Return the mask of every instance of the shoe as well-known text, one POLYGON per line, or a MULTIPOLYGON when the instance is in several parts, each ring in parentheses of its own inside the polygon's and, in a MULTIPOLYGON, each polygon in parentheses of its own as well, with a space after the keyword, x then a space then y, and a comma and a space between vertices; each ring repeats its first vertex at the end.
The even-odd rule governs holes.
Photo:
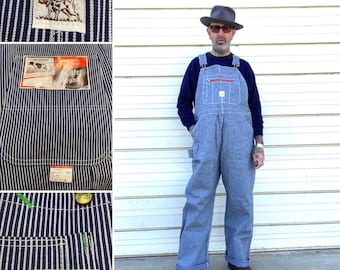
POLYGON ((228 263, 228 267, 232 270, 251 270, 253 269, 249 266, 245 267, 238 267, 232 264, 228 263))

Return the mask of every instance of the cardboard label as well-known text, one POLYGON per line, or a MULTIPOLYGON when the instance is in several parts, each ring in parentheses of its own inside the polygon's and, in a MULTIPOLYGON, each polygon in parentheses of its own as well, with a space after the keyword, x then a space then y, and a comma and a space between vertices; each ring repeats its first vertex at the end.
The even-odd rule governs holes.
POLYGON ((50 169, 50 181, 53 182, 72 183, 73 177, 73 167, 71 166, 51 166, 50 169))
POLYGON ((33 15, 33 23, 32 27, 35 28, 47 29, 64 31, 86 33, 86 0, 34 0, 33 15))
POLYGON ((45 57, 25 56, 24 59, 22 79, 21 78, 20 88, 40 88, 45 89, 68 90, 75 90, 90 89, 88 73, 88 66, 87 56, 67 56, 45 57))
POLYGON ((225 95, 225 91, 221 90, 220 92, 219 90, 219 97, 223 97, 224 99, 225 95))

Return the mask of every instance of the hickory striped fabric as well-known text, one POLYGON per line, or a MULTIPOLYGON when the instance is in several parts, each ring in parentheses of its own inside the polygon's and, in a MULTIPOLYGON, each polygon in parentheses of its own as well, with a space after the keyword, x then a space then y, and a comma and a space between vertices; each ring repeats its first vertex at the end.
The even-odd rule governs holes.
POLYGON ((32 28, 33 18, 33 1, 40 1, 38 0, 21 1, 13 0, 4 0, 0 2, 0 41, 12 41, 23 42, 27 41, 32 42, 44 41, 57 42, 71 42, 80 41, 84 42, 88 41, 101 42, 108 42, 112 41, 112 0, 83 0, 86 5, 86 33, 68 32, 56 30, 42 29, 32 28))
POLYGON ((46 165, 34 166, 22 166, 14 165, 0 158, 0 164, 1 168, 0 173, 0 190, 112 190, 112 159, 110 158, 105 161, 98 164, 83 166, 74 166, 73 171, 73 183, 66 183, 50 182, 50 166, 46 165))
POLYGON ((0 161, 1 165, 0 177, 4 180, 0 182, 0 189, 4 190, 71 189, 97 189, 106 190, 112 188, 111 169, 111 126, 112 122, 111 111, 112 81, 111 44, 69 44, 9 44, 1 45, 5 55, 3 63, 4 67, 7 72, 0 90, 2 102, 0 128, 0 161), (20 89, 19 86, 23 68, 23 59, 24 55, 33 56, 87 56, 90 85, 90 90, 62 90, 20 89), (52 165, 63 166, 73 166, 73 182, 69 184, 49 182, 50 169, 52 165))
POLYGON ((80 205, 75 202, 74 194, 68 193, 54 193, 24 194, 33 207, 29 207, 13 193, 0 195, 0 270, 31 270, 35 269, 76 270, 88 270, 92 269, 105 270, 111 269, 112 263, 112 242, 111 238, 112 226, 111 221, 112 211, 111 195, 107 193, 99 193, 93 194, 93 201, 87 205, 80 205))
POLYGON ((7 87, 8 87, 7 83, 8 73, 8 69, 7 71, 8 66, 6 60, 7 60, 6 55, 6 51, 4 46, 0 46, 0 52, 1 70, 2 68, 1 74, 2 74, 0 78, 0 111, 1 113, 3 98, 3 96, 6 91, 7 87))

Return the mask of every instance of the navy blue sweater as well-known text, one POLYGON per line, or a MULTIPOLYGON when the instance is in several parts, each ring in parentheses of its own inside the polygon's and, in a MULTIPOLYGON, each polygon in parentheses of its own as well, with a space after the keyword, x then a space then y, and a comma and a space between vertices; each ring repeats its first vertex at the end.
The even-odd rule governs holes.
MULTIPOLYGON (((183 125, 188 128, 196 123, 196 121, 193 112, 193 108, 195 101, 195 96, 200 69, 199 60, 197 57, 192 60, 187 69, 184 76, 178 98, 177 107, 179 116, 183 125)), ((253 70, 247 61, 240 59, 240 65, 239 70, 245 79, 248 87, 248 100, 249 108, 251 112, 254 132, 254 136, 263 135, 263 122, 260 99, 253 70)), ((225 57, 214 57, 211 53, 207 53, 207 66, 215 65, 230 66, 232 67, 232 54, 225 57)))

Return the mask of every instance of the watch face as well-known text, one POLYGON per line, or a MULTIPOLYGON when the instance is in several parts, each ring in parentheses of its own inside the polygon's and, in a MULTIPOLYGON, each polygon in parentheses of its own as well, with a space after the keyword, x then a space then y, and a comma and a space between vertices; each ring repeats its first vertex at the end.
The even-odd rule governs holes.
POLYGON ((92 194, 90 193, 76 193, 75 195, 75 199, 77 203, 82 205, 89 204, 92 200, 92 194))

